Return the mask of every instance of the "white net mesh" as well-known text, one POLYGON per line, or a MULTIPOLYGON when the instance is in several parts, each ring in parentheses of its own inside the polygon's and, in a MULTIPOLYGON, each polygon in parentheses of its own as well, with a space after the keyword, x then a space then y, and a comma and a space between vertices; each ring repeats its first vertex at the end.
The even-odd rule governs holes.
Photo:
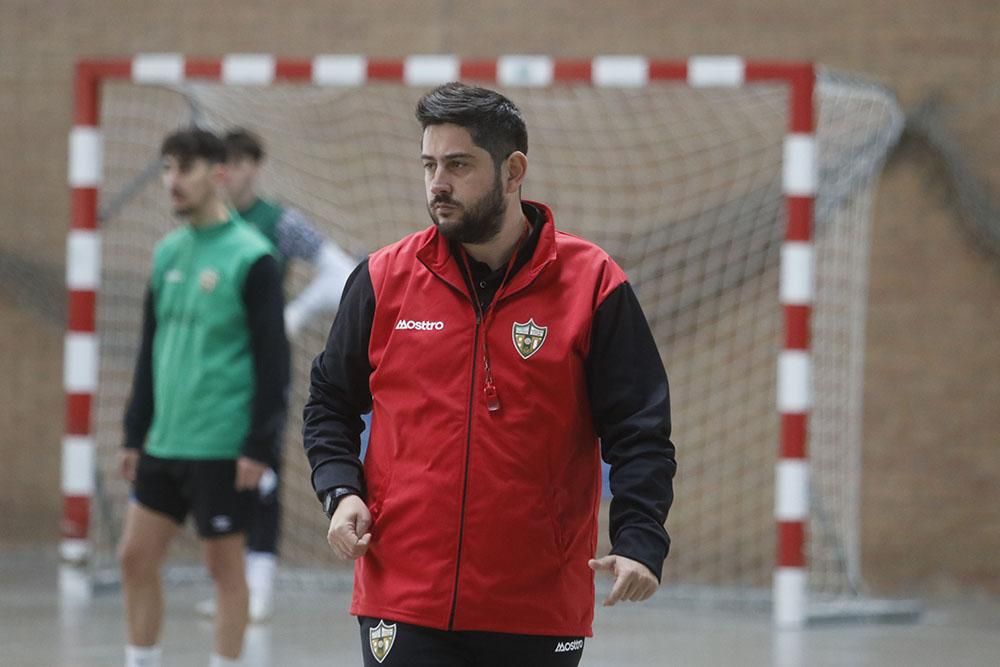
MULTIPOLYGON (((777 355, 782 345, 777 266, 784 225, 781 164, 788 94, 781 86, 749 86, 738 89, 692 89, 678 82, 637 89, 599 89, 583 86, 504 90, 525 112, 530 138, 530 168, 524 195, 552 205, 558 226, 597 242, 617 259, 637 289, 670 377, 675 441, 678 447, 677 501, 667 524, 675 545, 664 571, 667 582, 731 589, 768 588, 775 555, 774 473, 779 435, 775 403, 777 355)), ((104 258, 99 314, 102 363, 97 411, 100 482, 94 529, 97 565, 109 567, 128 489, 114 476, 113 463, 138 340, 142 297, 153 243, 175 225, 157 179, 137 176, 152 163, 163 134, 194 119, 220 131, 238 123, 261 133, 269 151, 262 189, 301 209, 332 239, 359 255, 427 225, 418 155, 420 133, 412 111, 422 90, 383 84, 341 90, 285 85, 261 89, 198 84, 175 90, 121 84, 107 87, 102 104, 106 175, 102 194, 104 258)), ((858 509, 864 319, 872 190, 885 153, 898 136, 902 119, 891 95, 869 84, 824 74, 817 89, 820 178, 816 226, 817 297, 813 342, 816 399, 809 430, 813 496, 808 559, 811 591, 836 595, 854 594, 859 586, 858 509)), ((294 344, 294 377, 285 458, 283 563, 321 570, 329 561, 324 522, 311 488, 299 436, 309 362, 321 348, 329 322, 315 322, 294 344)), ((198 555, 189 536, 173 556, 180 562, 198 555)), ((308 276, 299 266, 291 276, 293 292, 308 276)))

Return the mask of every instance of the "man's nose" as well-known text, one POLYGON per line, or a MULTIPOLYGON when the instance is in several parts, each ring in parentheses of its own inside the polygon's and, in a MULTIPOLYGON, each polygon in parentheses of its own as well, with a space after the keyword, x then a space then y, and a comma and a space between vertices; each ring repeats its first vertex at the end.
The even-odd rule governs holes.
POLYGON ((431 177, 430 184, 430 190, 431 194, 436 195, 450 193, 452 188, 451 184, 445 177, 444 170, 439 169, 435 171, 431 177))

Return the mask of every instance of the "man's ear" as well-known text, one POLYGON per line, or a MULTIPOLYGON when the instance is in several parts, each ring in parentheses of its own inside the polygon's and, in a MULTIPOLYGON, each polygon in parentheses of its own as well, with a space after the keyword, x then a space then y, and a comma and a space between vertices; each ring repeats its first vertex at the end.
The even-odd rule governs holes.
POLYGON ((521 187, 525 178, 527 169, 527 159, 524 153, 517 150, 510 154, 506 160, 506 178, 504 184, 504 191, 509 194, 518 191, 521 187))

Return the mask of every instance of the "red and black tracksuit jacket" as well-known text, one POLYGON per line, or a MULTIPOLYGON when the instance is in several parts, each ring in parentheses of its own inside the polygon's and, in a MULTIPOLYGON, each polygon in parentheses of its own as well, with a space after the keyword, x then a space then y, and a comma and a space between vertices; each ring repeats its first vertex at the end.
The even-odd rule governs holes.
POLYGON ((432 227, 376 252, 351 275, 324 350, 312 364, 310 398, 304 409, 304 443, 318 497, 340 485, 360 490, 373 516, 371 547, 357 563, 351 613, 443 629, 590 637, 595 593, 593 575, 586 562, 596 552, 601 456, 610 464, 612 552, 642 562, 659 578, 670 541, 663 525, 673 498, 674 448, 671 442, 667 378, 649 327, 623 271, 598 246, 556 229, 549 208, 527 201, 522 206, 532 228, 509 266, 495 272, 467 258, 432 227), (372 409, 372 430, 365 462, 359 460, 360 415, 372 409))

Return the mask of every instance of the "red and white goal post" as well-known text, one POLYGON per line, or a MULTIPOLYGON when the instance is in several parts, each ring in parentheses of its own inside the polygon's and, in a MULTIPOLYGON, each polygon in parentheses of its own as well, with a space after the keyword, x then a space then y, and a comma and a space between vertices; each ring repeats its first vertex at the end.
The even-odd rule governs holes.
MULTIPOLYGON (((76 67, 74 121, 68 144, 72 215, 67 244, 68 329, 65 341, 66 434, 63 443, 63 516, 61 554, 66 561, 109 567, 128 491, 112 470, 139 332, 141 304, 152 244, 174 225, 155 178, 158 144, 166 132, 194 121, 222 130, 237 123, 259 131, 268 145, 266 186, 301 209, 333 239, 354 250, 374 249, 426 224, 416 159, 419 132, 411 113, 417 96, 436 84, 459 79, 500 88, 522 107, 529 123, 531 172, 524 194, 552 204, 559 225, 598 242, 623 265, 641 298, 670 377, 679 465, 675 507, 667 524, 674 540, 661 596, 677 590, 697 600, 750 599, 772 581, 774 622, 781 627, 799 627, 825 602, 859 599, 858 504, 864 315, 871 199, 882 160, 900 132, 901 117, 890 93, 861 79, 819 71, 809 63, 749 62, 736 57, 697 57, 675 62, 620 55, 567 61, 543 56, 506 56, 486 61, 434 55, 384 61, 353 55, 323 55, 303 60, 244 54, 202 59, 173 54, 146 54, 123 60, 85 60, 76 67)), ((319 322, 294 343, 296 372, 287 442, 283 563, 322 570, 325 560, 322 526, 298 447, 305 367, 320 347, 329 322, 319 322)))

